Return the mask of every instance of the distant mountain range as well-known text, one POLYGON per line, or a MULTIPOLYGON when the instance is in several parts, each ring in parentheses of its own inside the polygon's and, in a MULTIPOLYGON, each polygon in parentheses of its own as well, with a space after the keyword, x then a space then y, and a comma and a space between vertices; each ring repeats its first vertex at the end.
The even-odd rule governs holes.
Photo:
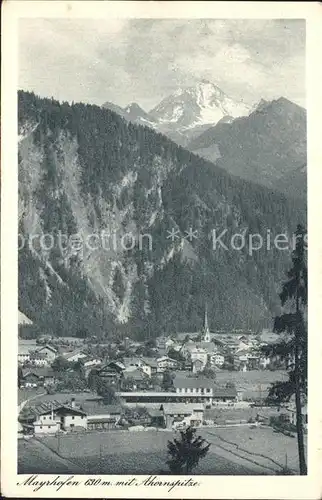
POLYGON ((166 135, 178 144, 209 161, 217 163, 220 167, 232 174, 283 192, 289 196, 304 200, 306 199, 306 110, 283 97, 272 101, 262 100, 251 108, 242 102, 235 101, 226 95, 219 87, 208 81, 204 80, 192 87, 181 88, 162 100, 158 105, 148 112, 144 111, 138 104, 134 103, 122 108, 108 101, 102 106, 116 112, 128 121, 147 126, 166 135))
POLYGON ((280 98, 271 102, 262 100, 256 108, 247 116, 238 118, 229 123, 221 121, 189 142, 188 149, 201 156, 213 162, 232 174, 284 192, 289 195, 299 197, 304 199, 306 195, 306 152, 307 148, 306 133, 306 110, 284 98, 280 98))
POLYGON ((185 88, 180 88, 170 95, 165 98, 154 108, 147 113, 138 104, 133 103, 124 108, 117 106, 107 101, 102 107, 107 108, 120 114, 126 119, 133 122, 149 126, 171 138, 180 145, 186 146, 189 140, 198 135, 204 130, 224 119, 230 120, 237 117, 249 114, 251 108, 243 103, 235 101, 229 97, 216 85, 206 80, 203 80, 194 86, 185 88))

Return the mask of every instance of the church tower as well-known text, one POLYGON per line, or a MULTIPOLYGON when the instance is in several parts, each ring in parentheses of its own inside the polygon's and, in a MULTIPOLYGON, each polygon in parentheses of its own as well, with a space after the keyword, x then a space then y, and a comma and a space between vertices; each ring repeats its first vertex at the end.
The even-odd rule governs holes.
POLYGON ((204 326, 203 330, 204 338, 204 342, 209 342, 211 341, 210 332, 208 324, 208 319, 207 306, 206 304, 205 311, 204 326))

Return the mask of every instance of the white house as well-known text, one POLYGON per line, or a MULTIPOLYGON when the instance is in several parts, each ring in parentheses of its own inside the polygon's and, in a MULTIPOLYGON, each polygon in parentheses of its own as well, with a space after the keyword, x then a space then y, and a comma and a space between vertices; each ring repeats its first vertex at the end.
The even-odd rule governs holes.
POLYGON ((65 352, 63 355, 66 360, 70 362, 76 362, 83 359, 89 357, 81 350, 83 349, 77 349, 71 352, 65 352))
POLYGON ((30 359, 29 361, 32 365, 40 367, 44 367, 49 365, 49 361, 45 352, 36 352, 38 351, 35 352, 30 354, 30 359))
POLYGON ((192 372, 195 373, 201 372, 205 367, 206 365, 203 360, 198 359, 194 359, 192 362, 192 372))
POLYGON ((85 368, 88 368, 97 366, 101 364, 102 362, 102 360, 100 358, 96 357, 86 356, 88 357, 80 358, 82 361, 85 368))
POLYGON ((42 434, 54 434, 60 430, 61 429, 59 420, 55 419, 47 418, 49 419, 44 421, 42 420, 36 420, 33 424, 34 429, 34 433, 35 435, 42 434))
POLYGON ((144 373, 145 373, 150 377, 155 374, 157 373, 158 363, 157 365, 157 360, 156 360, 152 358, 141 358, 141 365, 140 367, 144 373))
POLYGON ((192 363, 195 360, 200 360, 203 364, 205 366, 207 362, 208 356, 207 352, 205 349, 194 346, 190 350, 190 355, 192 363))
POLYGON ((62 404, 61 402, 54 400, 56 401, 46 401, 39 404, 34 407, 28 408, 29 412, 28 417, 29 421, 32 416, 33 419, 34 432, 38 434, 45 433, 54 433, 58 430, 62 430, 71 431, 77 428, 87 429, 87 416, 85 412, 79 408, 76 407, 74 401, 69 404, 62 404))
POLYGON ((213 353, 209 355, 209 360, 212 367, 214 366, 218 366, 220 367, 224 365, 225 359, 224 355, 218 352, 217 353, 213 353))
POLYGON ((163 410, 166 427, 169 429, 178 425, 183 425, 187 427, 190 425, 193 426, 198 426, 202 424, 204 411, 204 406, 200 403, 184 403, 165 403, 163 406, 163 410))
POLYGON ((206 405, 218 403, 233 403, 237 402, 238 398, 237 392, 235 387, 222 387, 216 386, 213 380, 202 377, 184 377, 176 376, 173 382, 175 390, 178 395, 187 397, 186 402, 193 400, 201 396, 203 401, 206 405))
POLYGON ((49 363, 50 363, 55 360, 55 359, 58 355, 58 352, 56 348, 50 345, 47 344, 39 348, 35 351, 38 354, 44 354, 49 363))
POLYGON ((266 356, 261 356, 259 360, 259 366, 264 369, 265 369, 270 365, 271 361, 270 357, 266 356))
POLYGON ((21 364, 25 364, 25 363, 30 361, 30 351, 28 346, 23 346, 25 345, 20 346, 19 344, 18 355, 18 363, 21 364))
POLYGON ((161 373, 168 370, 173 370, 177 368, 179 363, 178 362, 178 361, 171 358, 167 356, 162 356, 156 360, 157 362, 157 371, 161 373))
POLYGON ((157 372, 158 365, 156 360, 154 358, 138 357, 134 357, 130 358, 124 358, 124 362, 125 368, 127 371, 133 369, 133 370, 138 369, 142 370, 144 373, 150 377, 157 372))

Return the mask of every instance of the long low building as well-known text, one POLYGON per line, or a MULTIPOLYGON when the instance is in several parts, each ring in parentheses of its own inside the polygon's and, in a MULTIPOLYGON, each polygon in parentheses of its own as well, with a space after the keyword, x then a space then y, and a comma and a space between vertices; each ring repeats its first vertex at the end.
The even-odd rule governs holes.
POLYGON ((211 394, 207 393, 195 392, 188 393, 184 392, 157 392, 153 391, 139 392, 119 392, 115 394, 126 404, 130 405, 143 404, 146 406, 154 406, 158 404, 169 403, 202 403, 206 406, 220 404, 233 404, 238 402, 237 392, 235 388, 222 388, 218 387, 218 388, 213 389, 211 394))

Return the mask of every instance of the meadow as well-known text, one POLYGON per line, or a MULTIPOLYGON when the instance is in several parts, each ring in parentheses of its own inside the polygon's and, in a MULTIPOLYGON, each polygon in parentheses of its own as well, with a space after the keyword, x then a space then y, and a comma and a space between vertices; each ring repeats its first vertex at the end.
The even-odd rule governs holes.
MULTIPOLYGON (((86 473, 122 474, 157 474, 167 470, 166 462, 167 458, 167 441, 173 439, 174 435, 172 431, 155 431, 151 430, 139 432, 119 431, 97 432, 89 432, 81 435, 73 434, 63 436, 59 438, 51 436, 41 438, 41 443, 79 467, 86 473)), ((258 428, 239 427, 233 428, 220 428, 210 427, 201 429, 197 431, 212 444, 209 453, 194 472, 196 474, 221 474, 225 475, 274 474, 284 466, 286 459, 288 467, 297 471, 297 456, 296 439, 285 436, 266 427, 258 428)))
POLYGON ((277 381, 282 381, 287 380, 288 377, 286 372, 281 370, 272 371, 268 370, 255 370, 243 372, 241 371, 229 371, 223 370, 216 373, 216 383, 219 385, 223 385, 229 382, 234 383, 237 389, 243 391, 243 399, 263 399, 268 395, 268 391, 271 384, 277 381))

